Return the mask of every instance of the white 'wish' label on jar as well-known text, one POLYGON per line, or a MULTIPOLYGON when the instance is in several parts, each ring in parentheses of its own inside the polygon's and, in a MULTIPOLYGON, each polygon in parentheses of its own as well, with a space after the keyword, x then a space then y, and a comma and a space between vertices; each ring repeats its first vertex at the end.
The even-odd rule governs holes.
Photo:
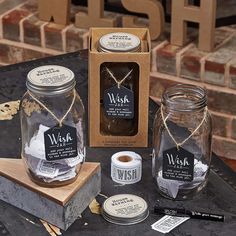
POLYGON ((62 127, 56 126, 50 129, 44 133, 44 137, 45 151, 46 160, 51 161, 62 159, 72 158, 77 157, 78 154, 77 149, 77 137, 76 128, 70 126, 64 125, 62 127))

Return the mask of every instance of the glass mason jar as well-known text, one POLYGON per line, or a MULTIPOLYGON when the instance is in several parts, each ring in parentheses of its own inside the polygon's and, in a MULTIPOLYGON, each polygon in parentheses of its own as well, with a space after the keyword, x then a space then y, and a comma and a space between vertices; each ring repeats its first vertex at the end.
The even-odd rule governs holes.
POLYGON ((155 117, 153 135, 153 154, 152 173, 158 188, 159 193, 165 197, 178 200, 191 199, 206 186, 210 167, 211 157, 211 149, 212 129, 211 118, 207 108, 207 100, 205 92, 202 88, 190 85, 177 85, 167 89, 163 95, 161 105, 155 117))
POLYGON ((85 157, 84 124, 84 107, 82 102, 74 87, 76 83, 73 72, 65 67, 52 65, 38 67, 30 71, 27 76, 27 91, 22 98, 20 111, 21 117, 22 149, 22 156, 30 178, 39 185, 55 187, 65 185, 71 183, 76 180, 77 176, 85 157))
MULTIPOLYGON (((100 132, 102 135, 123 136, 133 136, 137 134, 138 130, 138 119, 139 89, 139 67, 137 63, 133 62, 109 62, 109 61, 102 64, 100 68, 100 120, 100 132)), ((130 53, 140 51, 141 46, 141 42, 139 38, 132 34, 121 32, 107 34, 101 37, 98 44, 98 51, 105 53, 130 53)))

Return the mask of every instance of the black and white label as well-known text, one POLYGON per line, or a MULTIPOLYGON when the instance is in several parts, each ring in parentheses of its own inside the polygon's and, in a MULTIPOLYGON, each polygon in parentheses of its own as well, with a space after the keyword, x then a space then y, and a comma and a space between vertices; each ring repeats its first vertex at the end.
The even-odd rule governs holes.
POLYGON ((74 79, 74 73, 69 69, 65 67, 56 65, 44 65, 46 66, 41 66, 36 68, 32 70, 28 73, 28 81, 32 84, 38 86, 45 86, 54 87, 61 86, 68 83, 74 79))
POLYGON ((131 51, 135 49, 139 46, 141 42, 139 38, 135 35, 127 33, 121 32, 115 32, 113 33, 107 34, 101 37, 99 41, 100 46, 105 49, 109 51, 119 51, 124 52, 131 51))
POLYGON ((147 208, 148 208, 146 201, 140 197, 130 194, 119 194, 113 196, 106 199, 103 205, 103 208, 104 212, 113 218, 127 219, 128 222, 128 219, 139 218, 147 212, 147 208))
POLYGON ((160 219, 151 226, 153 230, 155 230, 164 234, 168 233, 181 224, 191 218, 189 217, 180 217, 166 215, 160 219))
POLYGON ((176 180, 189 182, 193 180, 194 166, 194 155, 181 147, 180 146, 178 150, 176 146, 163 152, 163 169, 162 176, 165 180, 166 179, 176 180))
POLYGON ((59 169, 57 168, 55 163, 48 162, 44 160, 40 160, 38 163, 37 167, 35 173, 36 171, 37 176, 39 176, 47 178, 54 178, 58 175, 59 171, 59 169))
POLYGON ((46 160, 51 161, 62 159, 77 157, 78 154, 77 149, 77 137, 76 128, 70 126, 64 125, 62 127, 56 126, 48 130, 44 133, 44 137, 45 151, 46 160))
POLYGON ((117 85, 106 90, 105 90, 104 95, 104 106, 106 115, 110 117, 128 119, 133 119, 134 115, 134 92, 128 89, 121 85, 119 89, 117 85))
POLYGON ((138 182, 141 180, 141 174, 142 176, 141 170, 142 172, 141 165, 141 161, 139 165, 137 161, 137 166, 130 168, 123 168, 120 166, 118 166, 113 163, 111 165, 111 169, 112 173, 111 173, 113 181, 123 184, 130 184, 138 182))

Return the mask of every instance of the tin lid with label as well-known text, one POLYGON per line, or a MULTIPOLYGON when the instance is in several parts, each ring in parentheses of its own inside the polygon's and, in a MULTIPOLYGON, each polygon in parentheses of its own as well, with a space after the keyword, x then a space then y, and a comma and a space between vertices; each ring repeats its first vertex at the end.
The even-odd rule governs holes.
POLYGON ((102 211, 102 215, 104 219, 112 223, 122 225, 130 225, 142 222, 143 221, 148 217, 149 213, 148 206, 145 200, 142 198, 135 195, 129 194, 119 194, 106 199, 106 200, 103 204, 102 211))
POLYGON ((110 33, 105 35, 100 38, 99 43, 98 50, 102 52, 135 52, 140 51, 141 42, 139 38, 135 35, 129 33, 121 32, 113 32, 115 33, 110 33))
POLYGON ((29 91, 42 94, 50 95, 54 95, 63 93, 69 91, 74 88, 75 84, 76 84, 75 79, 74 73, 69 69, 65 67, 56 65, 44 65, 46 66, 41 66, 34 69, 29 72, 27 76, 27 80, 26 85, 29 91))

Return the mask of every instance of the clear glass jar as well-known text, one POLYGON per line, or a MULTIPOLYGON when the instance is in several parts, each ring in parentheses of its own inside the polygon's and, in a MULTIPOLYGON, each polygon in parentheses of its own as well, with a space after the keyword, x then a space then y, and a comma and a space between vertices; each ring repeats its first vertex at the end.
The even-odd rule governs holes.
POLYGON ((211 118, 207 108, 207 100, 205 92, 202 88, 190 85, 177 85, 167 89, 163 95, 161 105, 155 117, 153 135, 153 154, 152 173, 158 188, 159 193, 165 197, 176 200, 191 199, 206 186, 207 181, 210 168, 211 156, 211 149, 212 129, 211 118))
POLYGON ((21 101, 21 107, 20 111, 21 117, 22 149, 22 156, 28 173, 31 179, 38 184, 44 186, 61 186, 71 183, 76 180, 77 176, 85 157, 84 121, 84 106, 79 96, 75 90, 75 83, 74 73, 70 70, 61 66, 50 65, 48 66, 42 66, 34 69, 29 72, 27 78, 27 91, 24 95, 21 101))
MULTIPOLYGON (((139 65, 134 62, 106 62, 101 64, 100 71, 100 121, 100 134, 108 136, 133 136, 137 134, 138 130, 138 123, 139 85, 139 65)), ((135 35, 123 32, 116 32, 114 33, 106 34, 100 38, 98 46, 98 51, 105 53, 130 53, 140 51, 141 47, 141 40, 135 35)))

